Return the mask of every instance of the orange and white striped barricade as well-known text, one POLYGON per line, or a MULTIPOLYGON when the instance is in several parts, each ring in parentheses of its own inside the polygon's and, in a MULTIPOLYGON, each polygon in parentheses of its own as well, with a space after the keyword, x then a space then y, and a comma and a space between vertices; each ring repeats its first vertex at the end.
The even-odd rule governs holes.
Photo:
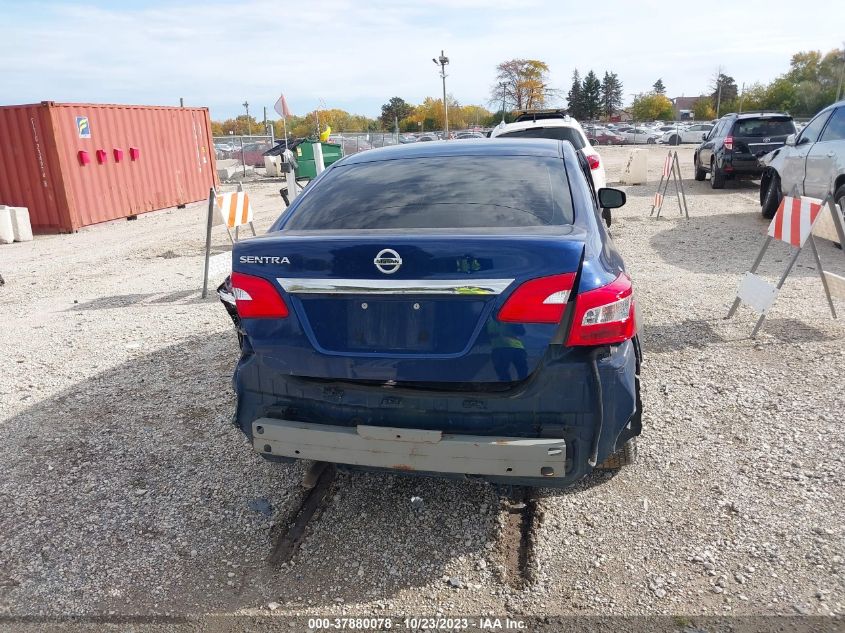
POLYGON ((224 224, 233 244, 238 238, 239 227, 249 224, 255 237, 256 233, 253 223, 254 213, 247 193, 243 191, 242 186, 239 182, 236 192, 219 193, 215 194, 215 207, 217 211, 213 225, 224 224), (232 237, 232 228, 236 233, 232 237))
POLYGON ((745 304, 760 315, 751 334, 752 338, 756 336, 786 279, 794 266, 805 245, 809 242, 833 318, 837 317, 832 296, 845 299, 845 278, 824 271, 814 239, 814 227, 822 217, 828 216, 832 230, 828 229, 824 235, 826 239, 840 239, 845 244, 845 223, 841 212, 830 194, 823 200, 798 195, 797 187, 793 187, 789 195, 784 197, 768 229, 766 238, 750 269, 744 276, 737 291, 737 295, 726 317, 731 318, 741 303, 745 304), (773 239, 788 243, 794 250, 786 268, 775 286, 755 273, 773 239))
POLYGON ((650 213, 650 217, 654 215, 656 210, 656 218, 659 218, 669 184, 670 180, 673 180, 679 206, 679 213, 683 214, 688 221, 689 217, 687 202, 683 187, 681 173, 677 151, 670 150, 664 160, 661 176, 658 187, 653 199, 650 213))
POLYGON ((219 278, 231 272, 231 250, 211 256, 211 243, 212 227, 221 224, 225 226, 230 239, 233 244, 239 237, 238 232, 240 227, 248 224, 252 230, 253 236, 257 235, 253 224, 254 212, 247 193, 243 191, 241 183, 235 192, 218 193, 212 188, 209 194, 205 257, 203 278, 202 299, 207 296, 208 282, 210 278, 219 278), (235 231, 234 236, 231 229, 235 231))

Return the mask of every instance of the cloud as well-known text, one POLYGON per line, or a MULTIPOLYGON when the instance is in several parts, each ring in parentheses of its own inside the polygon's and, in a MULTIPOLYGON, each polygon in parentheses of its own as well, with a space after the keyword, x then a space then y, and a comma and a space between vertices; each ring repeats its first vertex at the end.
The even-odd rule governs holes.
POLYGON ((794 5, 783 0, 761 3, 718 2, 702 15, 679 15, 660 2, 632 3, 613 0, 589 8, 570 2, 471 0, 435 0, 431 2, 323 0, 293 5, 272 0, 113 3, 93 0, 89 3, 50 2, 0 7, 15 26, 0 40, 0 102, 14 103, 44 100, 176 104, 181 96, 191 105, 208 105, 216 118, 236 115, 246 98, 258 113, 263 105, 269 108, 282 90, 295 113, 310 111, 323 98, 328 105, 372 115, 394 94, 414 102, 440 92, 440 81, 431 58, 444 49, 451 60, 446 87, 461 103, 487 103, 496 63, 514 57, 540 58, 550 64, 553 85, 567 91, 572 69, 618 72, 628 94, 646 90, 661 76, 671 96, 705 91, 718 64, 739 82, 768 81, 787 68, 791 54, 800 50, 833 48, 840 44, 839 25, 845 22, 845 5, 809 0, 802 5, 803 14, 828 16, 810 31, 794 28, 794 19, 765 19, 761 29, 761 9, 769 16, 790 15, 797 19, 794 5))

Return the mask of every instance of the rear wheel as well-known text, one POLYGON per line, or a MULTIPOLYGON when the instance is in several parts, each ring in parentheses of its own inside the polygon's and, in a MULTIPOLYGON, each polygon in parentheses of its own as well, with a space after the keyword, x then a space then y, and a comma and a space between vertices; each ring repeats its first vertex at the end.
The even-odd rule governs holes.
POLYGON ((637 451, 636 438, 634 437, 625 442, 625 444, 609 456, 600 464, 596 468, 600 470, 618 470, 624 466, 633 465, 636 461, 637 451))
POLYGON ((725 176, 718 167, 715 162, 715 160, 711 160, 711 167, 710 171, 711 175, 711 188, 716 189, 720 189, 724 188, 725 182, 725 176))
POLYGON ((706 169, 702 168, 699 164, 698 156, 696 155, 694 158, 695 176, 695 180, 700 182, 705 180, 706 176, 706 169))
POLYGON ((670 144, 675 146, 680 145, 681 140, 679 136, 677 135, 673 135, 670 139, 670 144))
POLYGON ((655 142, 656 142, 654 138, 648 138, 646 142, 648 143, 646 144, 655 144, 655 142))
POLYGON ((777 173, 772 173, 767 182, 766 189, 762 197, 761 208, 762 216, 767 219, 773 218, 780 203, 781 194, 780 187, 780 180, 777 173))

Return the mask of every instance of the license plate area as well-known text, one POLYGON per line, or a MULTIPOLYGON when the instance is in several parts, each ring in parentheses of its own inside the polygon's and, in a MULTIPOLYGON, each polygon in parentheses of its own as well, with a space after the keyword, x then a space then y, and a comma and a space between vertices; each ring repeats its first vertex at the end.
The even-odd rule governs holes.
POLYGON ((368 353, 446 354, 459 352, 466 347, 477 325, 486 301, 465 297, 386 297, 382 295, 360 295, 352 297, 307 298, 302 301, 310 325, 320 346, 330 351, 368 353))

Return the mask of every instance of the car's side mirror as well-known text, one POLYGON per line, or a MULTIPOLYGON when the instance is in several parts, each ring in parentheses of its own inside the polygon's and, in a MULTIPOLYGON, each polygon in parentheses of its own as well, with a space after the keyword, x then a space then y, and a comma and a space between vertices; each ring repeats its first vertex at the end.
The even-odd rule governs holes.
POLYGON ((600 207, 604 209, 612 209, 624 206, 626 202, 626 194, 622 190, 611 188, 600 188, 598 191, 598 198, 600 207))
POLYGON ((794 147, 796 144, 796 136, 795 134, 792 134, 788 135, 785 141, 785 145, 794 147))

